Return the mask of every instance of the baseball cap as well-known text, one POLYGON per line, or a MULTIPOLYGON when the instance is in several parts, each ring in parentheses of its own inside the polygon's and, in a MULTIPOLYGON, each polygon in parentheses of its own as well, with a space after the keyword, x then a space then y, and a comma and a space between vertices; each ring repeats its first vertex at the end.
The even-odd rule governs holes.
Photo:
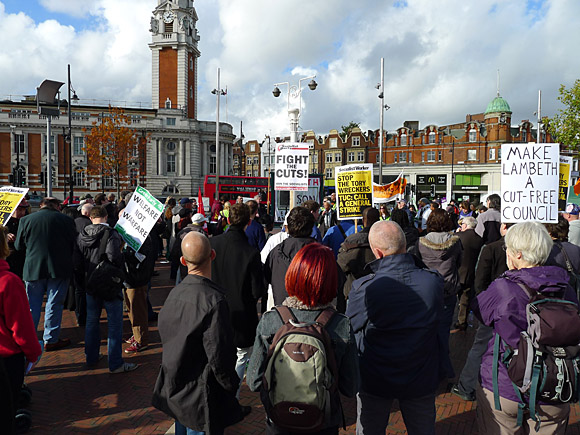
POLYGON ((180 205, 184 206, 183 205, 192 203, 192 201, 188 198, 182 198, 180 201, 180 205))
POLYGON ((407 202, 405 199, 401 199, 397 202, 400 203, 404 203, 406 206, 407 202))
POLYGON ((189 216, 191 216, 192 212, 190 209, 182 208, 178 213, 180 218, 185 218, 189 216))
POLYGON ((196 224, 200 224, 204 222, 207 222, 207 218, 202 214, 201 213, 197 213, 193 215, 192 219, 192 223, 196 224))
POLYGON ((570 203, 566 206, 565 212, 571 215, 580 215, 580 206, 576 204, 570 203))

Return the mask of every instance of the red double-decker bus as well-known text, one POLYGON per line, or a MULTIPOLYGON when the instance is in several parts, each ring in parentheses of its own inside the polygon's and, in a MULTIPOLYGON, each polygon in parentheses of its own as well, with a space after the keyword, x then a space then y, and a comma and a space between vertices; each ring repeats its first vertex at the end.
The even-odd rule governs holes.
MULTIPOLYGON (((227 201, 234 203, 238 196, 246 198, 253 198, 262 191, 266 194, 268 190, 268 178, 264 177, 225 176, 220 176, 219 181, 219 193, 218 197, 225 196, 227 201)), ((204 182, 204 196, 209 197, 211 202, 215 196, 215 175, 206 175, 204 182)), ((266 203, 265 195, 261 202, 266 203)))

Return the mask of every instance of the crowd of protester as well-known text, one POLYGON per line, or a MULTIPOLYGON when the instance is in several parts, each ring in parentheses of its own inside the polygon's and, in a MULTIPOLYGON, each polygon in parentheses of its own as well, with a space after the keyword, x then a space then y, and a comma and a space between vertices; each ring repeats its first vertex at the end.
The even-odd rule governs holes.
POLYGON ((141 352, 149 346, 148 323, 156 318, 147 299, 157 258, 170 264, 170 277, 176 283, 159 313, 158 326, 163 348, 161 368, 153 390, 153 405, 175 420, 176 434, 219 434, 251 413, 251 407, 239 405, 239 393, 244 377, 251 391, 259 391, 268 417, 264 428, 267 434, 315 433, 336 435, 345 422, 339 396, 357 397, 357 433, 385 433, 393 400, 398 400, 408 434, 435 434, 435 395, 440 382, 456 378, 449 356, 449 334, 465 332, 477 317, 474 344, 451 392, 468 401, 478 400, 477 415, 481 433, 565 433, 571 406, 537 403, 538 426, 529 414, 521 421, 516 416, 520 404, 503 365, 493 374, 493 336, 502 336, 501 351, 517 346, 520 332, 526 329, 526 307, 529 297, 520 285, 578 303, 575 292, 568 277, 580 269, 580 206, 569 203, 556 224, 502 224, 500 196, 492 193, 482 205, 451 201, 445 205, 422 197, 415 207, 402 199, 391 209, 384 204, 362 210, 362 222, 337 219, 336 194, 325 197, 322 205, 310 200, 288 212, 278 233, 259 196, 249 201, 216 199, 206 217, 193 198, 167 198, 164 211, 137 253, 125 245, 114 226, 132 194, 124 191, 118 204, 114 195, 86 195, 78 206, 62 208, 56 198, 43 198, 38 212, 31 213, 24 199, 0 234, 0 405, 2 420, 13 424, 14 408, 25 372, 38 362, 41 352, 58 351, 71 343, 59 334, 64 307, 75 310, 78 325, 85 328, 86 368, 97 367, 101 358, 100 316, 104 307, 107 314, 107 357, 110 374, 127 373, 139 368, 122 356, 141 352), (123 285, 107 296, 91 282, 104 261, 123 272, 123 285), (39 343, 36 333, 46 294, 43 336, 39 343), (123 310, 131 321, 131 337, 123 337, 123 310), (321 372, 310 382, 303 382, 312 372, 300 366, 321 372))

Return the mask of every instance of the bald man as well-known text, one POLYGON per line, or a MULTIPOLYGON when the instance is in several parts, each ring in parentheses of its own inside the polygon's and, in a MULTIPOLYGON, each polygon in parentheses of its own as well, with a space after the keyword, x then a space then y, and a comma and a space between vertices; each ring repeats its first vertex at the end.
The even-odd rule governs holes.
POLYGON ((438 334, 438 325, 443 309, 443 279, 439 273, 419 267, 411 254, 406 253, 406 239, 404 233, 397 223, 389 221, 380 221, 373 224, 369 232, 369 243, 376 260, 369 264, 372 273, 353 282, 346 314, 350 319, 356 337, 360 358, 361 387, 357 397, 357 434, 368 433, 385 433, 393 400, 398 398, 408 434, 435 434, 435 394, 440 378, 440 359, 446 357, 440 350, 440 338, 438 334))
POLYGON ((236 351, 233 341, 233 332, 224 290, 211 281, 211 262, 216 257, 207 237, 197 232, 191 232, 183 238, 181 262, 188 267, 188 275, 172 290, 159 314, 158 325, 163 347, 162 364, 153 394, 153 405, 176 420, 175 433, 185 433, 187 429, 210 434, 223 434, 224 428, 240 421, 245 413, 249 412, 249 407, 241 407, 235 397, 239 382, 235 369, 236 351))

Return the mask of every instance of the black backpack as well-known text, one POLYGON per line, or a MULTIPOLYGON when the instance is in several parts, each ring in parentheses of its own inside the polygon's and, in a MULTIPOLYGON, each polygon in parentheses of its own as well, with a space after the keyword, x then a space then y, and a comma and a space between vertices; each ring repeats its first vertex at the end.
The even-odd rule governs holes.
POLYGON ((112 264, 108 259, 106 252, 106 247, 110 236, 110 232, 116 230, 108 228, 102 232, 99 247, 98 256, 99 262, 91 274, 87 277, 86 292, 90 295, 96 296, 106 301, 111 301, 115 299, 123 299, 122 292, 123 285, 125 278, 125 273, 123 269, 112 264))

